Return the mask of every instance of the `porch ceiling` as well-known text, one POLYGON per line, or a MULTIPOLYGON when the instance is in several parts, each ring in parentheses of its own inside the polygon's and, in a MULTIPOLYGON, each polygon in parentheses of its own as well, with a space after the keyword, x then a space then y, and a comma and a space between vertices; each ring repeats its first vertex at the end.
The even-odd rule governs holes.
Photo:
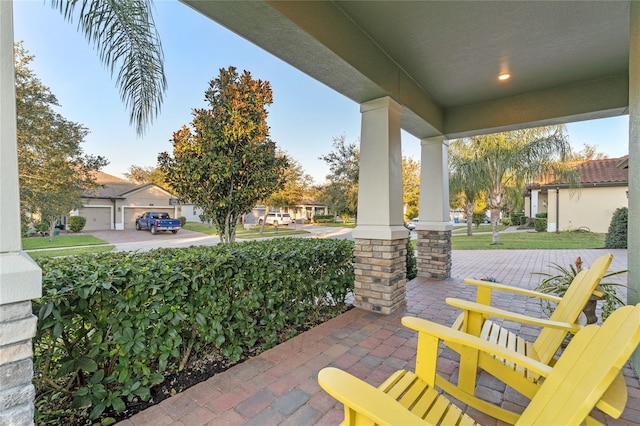
POLYGON ((627 113, 628 105, 629 1, 552 2, 418 1, 387 1, 365 2, 343 1, 213 1, 181 0, 186 4, 358 103, 389 95, 405 107, 402 128, 419 138, 443 134, 449 138, 495 131, 605 117, 627 113), (502 83, 496 77, 507 70, 512 78, 502 83))

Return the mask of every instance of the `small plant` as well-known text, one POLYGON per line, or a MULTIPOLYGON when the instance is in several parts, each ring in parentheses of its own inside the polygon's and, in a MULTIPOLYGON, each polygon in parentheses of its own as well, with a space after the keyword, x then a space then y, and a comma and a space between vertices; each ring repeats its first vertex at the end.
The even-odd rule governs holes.
POLYGON ((414 279, 417 275, 417 264, 415 254, 414 252, 416 247, 415 240, 408 239, 406 246, 407 253, 406 254, 406 280, 408 281, 414 279))
MULTIPOLYGON (((536 291, 549 294, 554 294, 560 297, 563 297, 575 277, 582 269, 583 262, 579 256, 575 262, 566 268, 556 263, 549 265, 558 272, 556 273, 534 272, 534 274, 546 276, 536 288, 536 291)), ((625 305, 624 301, 620 298, 617 292, 617 287, 627 287, 622 284, 611 282, 600 281, 598 288, 603 294, 602 317, 603 321, 617 308, 625 305)), ((555 307, 555 303, 545 300, 541 300, 540 303, 543 312, 549 316, 553 313, 555 307)), ((601 280, 628 272, 628 270, 607 272, 601 280)))
POLYGON ((615 210, 605 239, 605 248, 627 248, 628 207, 622 207, 615 210))
POLYGON ((85 227, 86 223, 86 218, 81 216, 71 216, 69 219, 69 227, 70 231, 75 233, 79 232, 85 227))
POLYGON ((181 221, 181 226, 184 227, 187 221, 187 218, 183 216, 181 216, 180 218, 179 216, 180 223, 181 221))

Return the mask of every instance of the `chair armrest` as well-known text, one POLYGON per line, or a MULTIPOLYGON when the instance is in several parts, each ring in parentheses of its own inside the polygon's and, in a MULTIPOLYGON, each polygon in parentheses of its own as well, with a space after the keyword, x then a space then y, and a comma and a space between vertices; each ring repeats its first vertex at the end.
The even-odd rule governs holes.
POLYGON ((529 297, 535 297, 557 302, 563 299, 562 298, 554 295, 535 291, 498 283, 468 278, 464 279, 465 284, 475 285, 480 288, 491 290, 505 291, 522 295, 529 297))
POLYGON ((376 424, 385 425, 401 424, 406 425, 426 425, 424 421, 410 412, 394 399, 380 390, 341 370, 331 367, 325 367, 318 374, 318 382, 327 393, 345 405, 345 415, 347 415, 347 408, 352 409, 357 413, 371 420, 376 424))
POLYGON ((402 317, 402 325, 419 332, 418 348, 420 345, 420 338, 431 336, 443 341, 457 344, 485 352, 515 363, 528 369, 535 373, 545 377, 550 373, 552 367, 516 352, 475 336, 426 320, 414 317, 402 317))
POLYGON ((578 332, 583 326, 577 324, 573 324, 528 316, 512 312, 478 303, 455 298, 446 298, 446 303, 448 304, 470 312, 480 313, 486 316, 501 318, 521 323, 550 328, 563 330, 574 333, 578 332))

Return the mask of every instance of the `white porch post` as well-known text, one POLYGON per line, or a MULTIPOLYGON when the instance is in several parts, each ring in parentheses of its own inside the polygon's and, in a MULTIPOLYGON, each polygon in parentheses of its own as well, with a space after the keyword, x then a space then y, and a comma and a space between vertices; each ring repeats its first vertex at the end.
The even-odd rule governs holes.
MULTIPOLYGON (((629 182, 628 193, 628 270, 628 285, 631 290, 627 292, 627 304, 635 304, 640 303, 640 52, 638 48, 640 44, 640 3, 631 1, 630 6, 629 54, 629 159, 628 178, 629 182)), ((640 350, 636 350, 632 358, 632 362, 636 371, 640 371, 640 350)))
POLYGON ((36 317, 32 314, 31 299, 41 297, 41 270, 21 249, 21 237, 16 128, 12 1, 0 1, 0 202, 0 379, 0 425, 29 425, 33 423, 35 389, 32 384, 33 374, 33 360, 32 340, 36 329, 36 317))
POLYGON ((451 276, 451 234, 453 226, 450 220, 448 172, 448 143, 443 136, 421 139, 421 167, 419 217, 419 221, 416 225, 416 232, 418 237, 416 262, 419 276, 434 279, 442 280, 451 276))
POLYGON ((352 233, 356 243, 355 254, 355 306, 367 310, 388 314, 394 311, 405 302, 406 267, 406 246, 408 239, 408 230, 403 226, 402 205, 402 159, 400 133, 401 106, 389 97, 385 97, 362 104, 360 109, 362 114, 357 226, 352 233))

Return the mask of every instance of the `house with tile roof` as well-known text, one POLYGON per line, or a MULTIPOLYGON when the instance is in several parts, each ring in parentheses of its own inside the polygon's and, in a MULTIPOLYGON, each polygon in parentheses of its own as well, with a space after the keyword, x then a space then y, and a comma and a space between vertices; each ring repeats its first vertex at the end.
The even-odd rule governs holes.
POLYGON ((85 217, 87 221, 84 229, 88 231, 97 230, 114 230, 135 229, 135 221, 137 217, 146 211, 150 210, 169 213, 171 217, 176 218, 180 216, 182 207, 179 203, 178 198, 166 190, 154 184, 138 184, 101 172, 95 172, 95 176, 98 187, 90 191, 86 191, 82 196, 83 207, 71 214, 85 217))
POLYGON ((607 233, 613 213, 618 207, 628 207, 628 156, 618 158, 591 160, 583 162, 577 165, 580 176, 580 189, 570 188, 567 183, 559 182, 529 185, 525 195, 525 215, 529 217, 535 217, 536 213, 547 212, 547 231, 551 232, 584 229, 599 233, 607 233))

